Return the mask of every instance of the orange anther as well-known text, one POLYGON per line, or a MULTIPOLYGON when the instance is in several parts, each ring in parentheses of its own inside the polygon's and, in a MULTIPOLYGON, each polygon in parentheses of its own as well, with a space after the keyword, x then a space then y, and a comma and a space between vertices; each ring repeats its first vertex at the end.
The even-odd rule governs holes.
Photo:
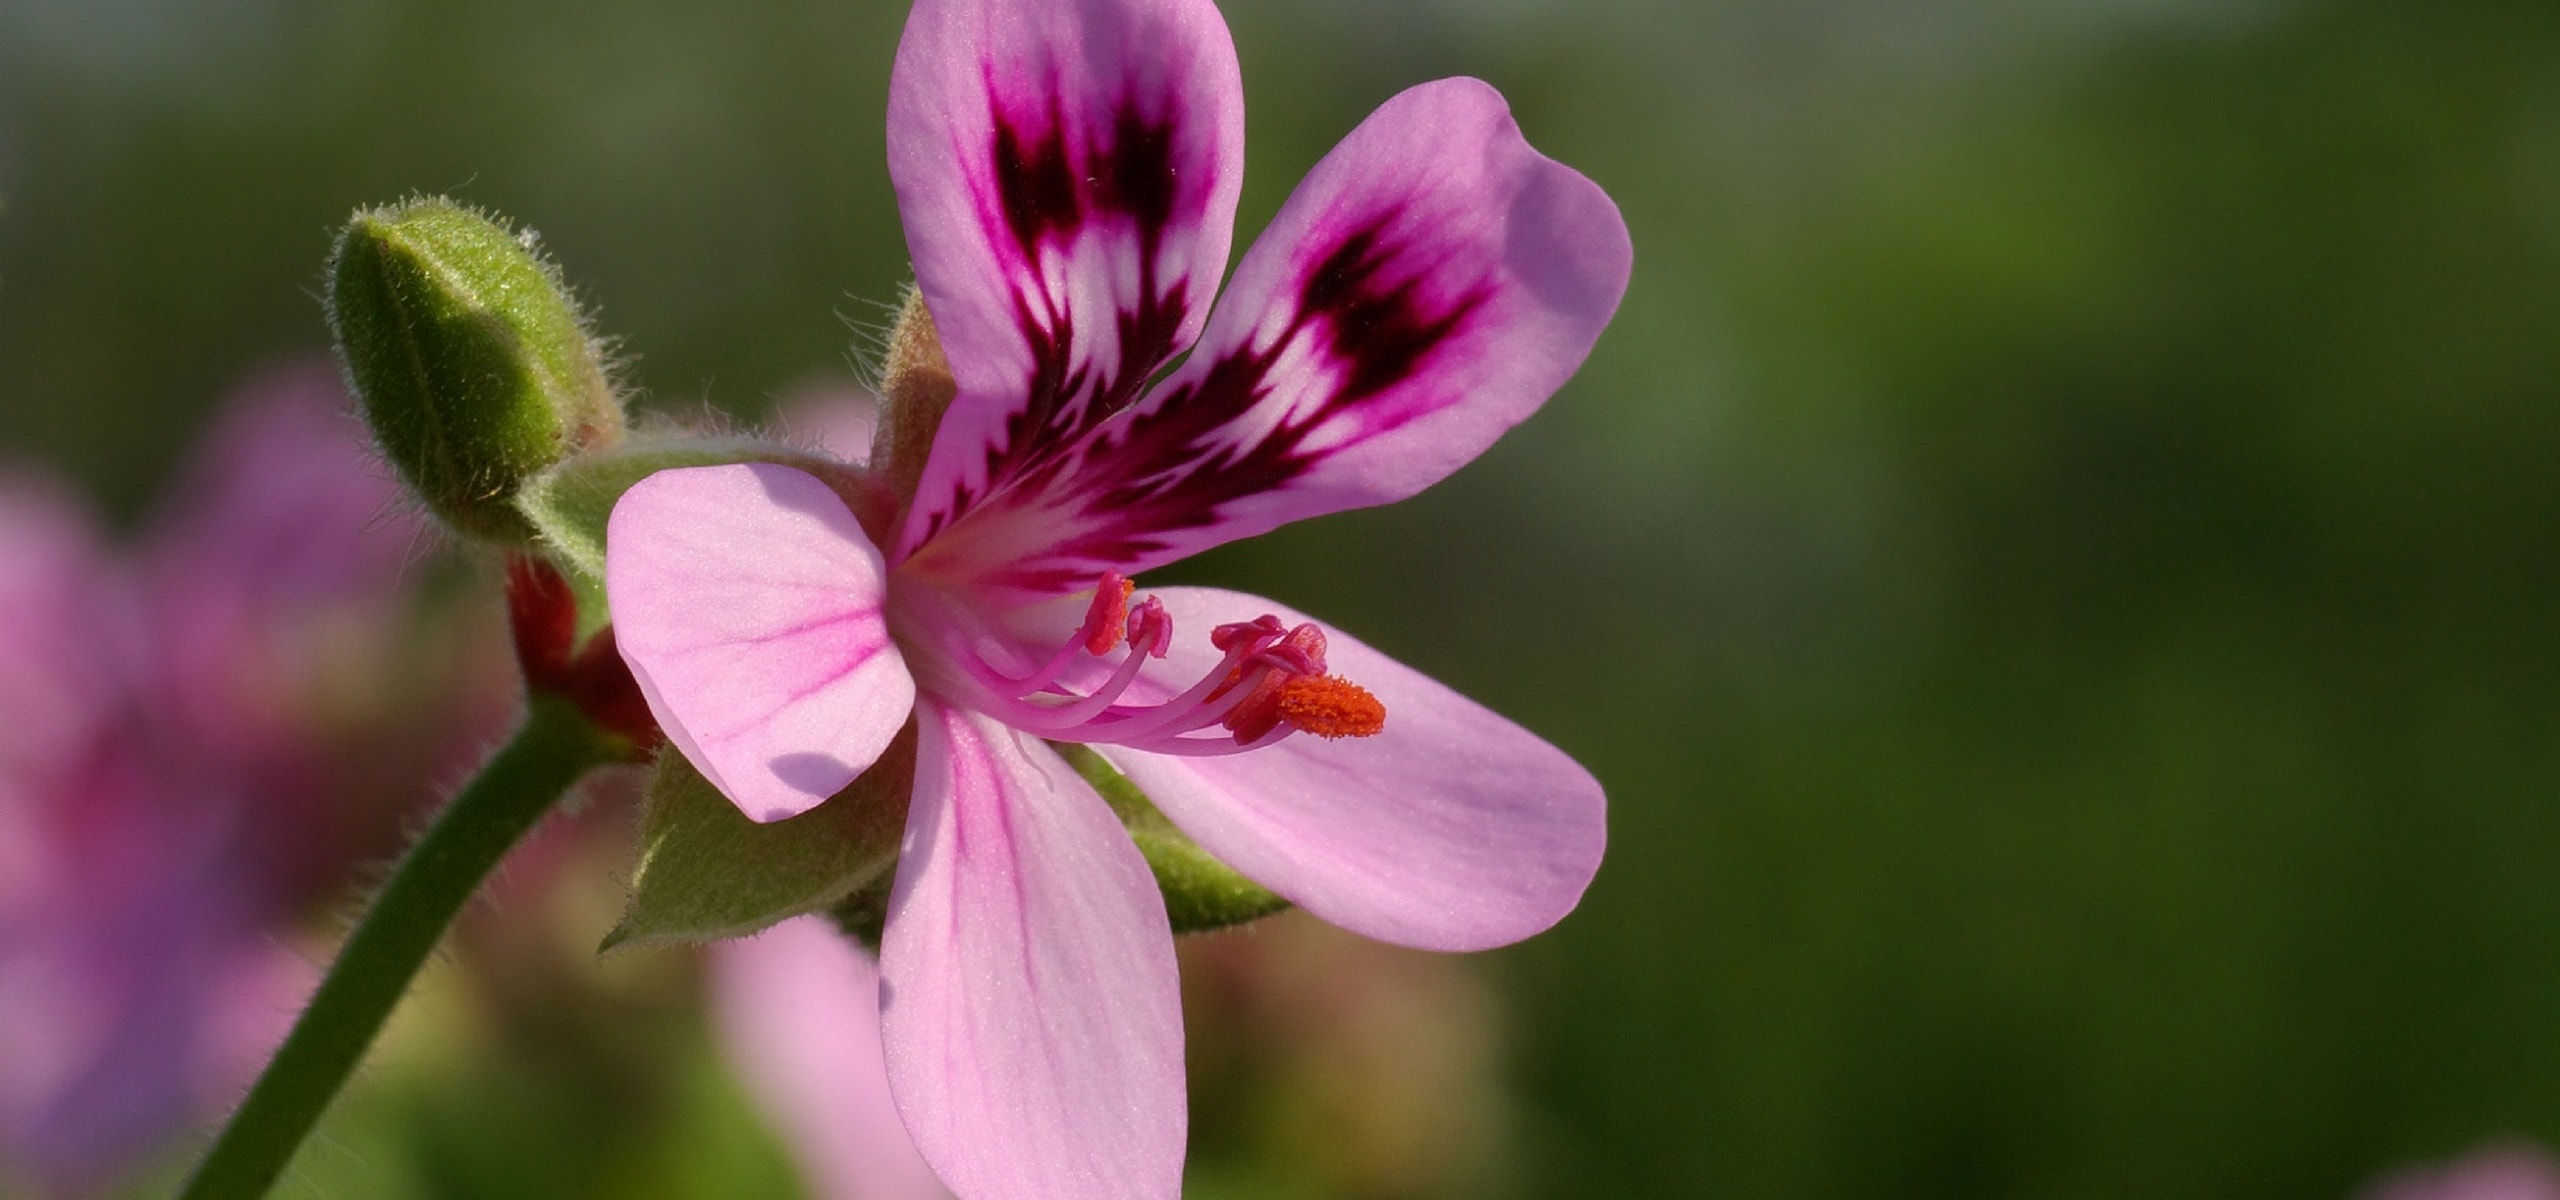
POLYGON ((1328 676, 1295 676, 1280 687, 1277 699, 1278 718, 1301 731, 1327 739, 1374 736, 1383 730, 1386 714, 1384 706, 1371 692, 1343 678, 1328 676))

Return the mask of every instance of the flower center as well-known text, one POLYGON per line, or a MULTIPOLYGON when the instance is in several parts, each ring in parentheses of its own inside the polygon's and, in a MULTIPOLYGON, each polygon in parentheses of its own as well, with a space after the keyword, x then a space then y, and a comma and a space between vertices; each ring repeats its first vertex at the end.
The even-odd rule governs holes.
POLYGON ((1222 658, 1181 693, 1150 703, 1124 703, 1147 660, 1167 658, 1175 633, 1172 617, 1156 597, 1135 597, 1134 583, 1115 572, 1104 573, 1080 627, 1036 670, 1021 676, 1001 672, 972 657, 970 674, 982 706, 1007 724, 1044 738, 1118 744, 1161 754, 1220 755, 1261 748, 1301 731, 1329 739, 1374 736, 1384 728, 1385 707, 1371 692, 1326 671, 1326 635, 1311 622, 1289 627, 1272 615, 1216 626, 1207 637, 1222 658))

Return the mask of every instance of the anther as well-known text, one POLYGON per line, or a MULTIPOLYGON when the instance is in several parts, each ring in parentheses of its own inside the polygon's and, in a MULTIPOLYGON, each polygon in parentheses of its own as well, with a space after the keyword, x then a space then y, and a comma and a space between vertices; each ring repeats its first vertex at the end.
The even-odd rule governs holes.
POLYGON ((1311 623, 1303 623, 1289 631, 1282 639, 1261 651, 1261 659, 1295 675, 1322 675, 1325 671, 1326 638, 1320 629, 1311 623))
MULTIPOLYGON (((1371 692, 1326 671, 1327 640, 1319 627, 1304 622, 1254 653, 1248 666, 1230 675, 1226 686, 1244 688, 1219 724, 1230 731, 1239 745, 1255 744, 1283 726, 1329 739, 1372 736, 1384 729, 1385 707, 1371 692)), ((1247 645, 1242 631, 1250 629, 1267 638, 1279 626, 1275 618, 1265 618, 1266 624, 1225 626, 1219 632, 1237 631, 1233 645, 1247 645)))
POLYGON ((1119 644, 1124 634, 1134 640, 1139 627, 1128 611, 1128 600, 1134 589, 1134 583, 1117 572, 1106 570, 1097 587, 1080 635, 1085 649, 1096 657, 1107 654, 1119 644))
POLYGON ((1210 636, 1212 646, 1223 652, 1232 650, 1240 645, 1260 639, 1276 638, 1283 634, 1285 627, 1277 616, 1265 614, 1249 622, 1233 622, 1220 625, 1213 629, 1210 636))
POLYGON ((1301 731, 1328 739, 1374 736, 1383 730, 1386 715, 1383 703, 1363 687, 1337 676, 1309 676, 1294 677, 1279 687, 1275 702, 1277 718, 1301 731))
POLYGON ((1142 599, 1128 614, 1126 624, 1126 638, 1134 652, 1142 652, 1152 657, 1161 659, 1167 656, 1172 642, 1173 622, 1160 600, 1152 595, 1142 599))
POLYGON ((1252 751, 1301 731, 1329 739, 1372 736, 1384 730, 1385 707, 1374 694, 1327 671, 1327 635, 1312 622, 1289 626, 1274 614, 1215 626, 1207 637, 1222 659, 1179 694, 1145 703, 1122 703, 1146 660, 1167 658, 1175 635, 1172 615, 1157 596, 1138 597, 1128 578, 1107 570, 1096 583, 1083 624, 1046 665, 1026 676, 991 673, 984 678, 998 692, 990 701, 1011 707, 1007 722, 1040 735, 1113 742, 1161 753, 1211 755, 1252 751), (1107 659, 1125 646, 1125 654, 1103 679, 1062 686, 1064 674, 1083 657, 1107 659), (1230 736, 1192 736, 1221 726, 1230 736))

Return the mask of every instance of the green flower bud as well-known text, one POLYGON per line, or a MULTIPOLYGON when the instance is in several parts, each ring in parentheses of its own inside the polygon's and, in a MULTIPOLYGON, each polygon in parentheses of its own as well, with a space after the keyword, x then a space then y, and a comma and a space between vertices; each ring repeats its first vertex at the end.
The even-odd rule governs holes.
POLYGON ((578 449, 617 439, 624 423, 592 340, 555 271, 506 227, 440 197, 357 212, 332 251, 326 307, 350 386, 387 459, 434 513, 468 536, 510 542, 527 542, 534 531, 511 502, 523 482, 578 449))

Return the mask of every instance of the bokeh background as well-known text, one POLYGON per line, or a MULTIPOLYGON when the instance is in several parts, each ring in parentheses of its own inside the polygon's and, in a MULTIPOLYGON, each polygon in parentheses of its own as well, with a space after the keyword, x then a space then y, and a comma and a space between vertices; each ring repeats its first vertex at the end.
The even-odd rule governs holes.
MULTIPOLYGON (((1291 919, 1192 951, 1197 1197, 2346 1197, 2379 1172, 2502 1137, 2560 1139, 2560 5, 2329 0, 1232 0, 1251 131, 1241 229, 1255 231, 1332 141, 1404 85, 1463 72, 1501 86, 1536 145, 1599 180, 1622 204, 1639 256, 1625 307, 1578 379, 1475 466, 1414 502, 1300 525, 1165 574, 1261 591, 1328 618, 1548 735, 1610 786, 1613 851, 1581 909, 1545 938, 1467 961, 1375 953, 1291 919)), ((331 232, 354 205, 445 192, 532 225, 630 357, 626 377, 648 409, 762 420, 781 397, 847 378, 907 265, 881 158, 886 75, 905 7, 892 1, 0 0, 0 455, 49 464, 134 521, 246 372, 326 345, 316 294, 331 232)), ((561 898, 485 912, 282 1195, 746 1197, 778 1194, 791 1168, 721 1065, 680 956, 588 957, 612 910, 621 834, 606 802, 561 898)))

